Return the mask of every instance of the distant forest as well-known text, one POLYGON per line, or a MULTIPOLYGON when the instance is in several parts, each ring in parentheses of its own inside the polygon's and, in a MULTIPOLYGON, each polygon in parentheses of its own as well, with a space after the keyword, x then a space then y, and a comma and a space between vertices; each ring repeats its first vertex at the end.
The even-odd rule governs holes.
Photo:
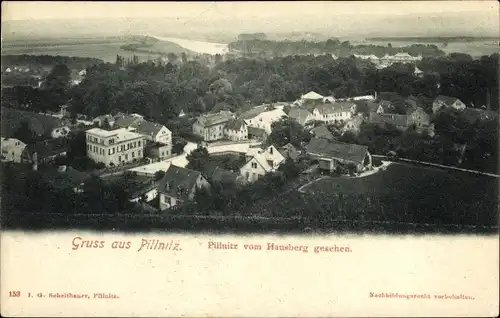
POLYGON ((71 69, 85 69, 87 66, 104 63, 104 61, 100 59, 95 58, 81 57, 57 56, 45 55, 1 55, 2 62, 2 66, 19 65, 43 65, 52 67, 58 64, 63 64, 67 66, 71 69))
POLYGON ((244 53, 262 53, 276 57, 298 54, 326 54, 324 53, 334 54, 340 57, 347 57, 354 54, 372 54, 382 58, 385 54, 393 55, 400 52, 405 52, 413 56, 436 57, 444 56, 445 52, 441 50, 435 45, 414 44, 402 47, 393 47, 389 42, 387 46, 375 45, 353 45, 348 41, 341 41, 338 39, 330 39, 318 42, 302 40, 303 41, 276 41, 256 39, 239 40, 229 44, 229 48, 233 50, 237 50, 244 53))
POLYGON ((487 40, 499 40, 499 37, 483 37, 461 36, 455 36, 451 37, 376 37, 368 38, 365 40, 374 41, 405 41, 422 42, 426 42, 430 43, 435 42, 467 42, 487 40))

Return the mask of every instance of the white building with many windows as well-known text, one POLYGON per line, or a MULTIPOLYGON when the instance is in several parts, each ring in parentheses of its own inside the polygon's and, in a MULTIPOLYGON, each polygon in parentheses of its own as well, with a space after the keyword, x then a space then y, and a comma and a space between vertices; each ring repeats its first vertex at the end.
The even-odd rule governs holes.
POLYGON ((114 166, 132 162, 144 158, 144 145, 145 141, 143 135, 132 132, 124 128, 109 131, 98 128, 94 128, 86 131, 87 156, 94 161, 103 163, 107 166, 114 166))

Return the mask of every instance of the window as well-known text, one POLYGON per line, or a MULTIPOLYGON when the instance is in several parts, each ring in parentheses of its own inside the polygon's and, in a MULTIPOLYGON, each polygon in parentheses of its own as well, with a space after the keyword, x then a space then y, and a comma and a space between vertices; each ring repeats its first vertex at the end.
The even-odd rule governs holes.
POLYGON ((125 160, 128 160, 128 154, 125 154, 125 160))
POLYGON ((141 144, 141 141, 138 141, 138 145, 140 148, 141 144))
POLYGON ((119 156, 118 159, 119 162, 121 162, 121 156, 119 156))
POLYGON ((132 158, 135 158, 135 152, 132 152, 132 158))
POLYGON ((109 144, 114 144, 114 139, 112 138, 110 139, 109 140, 109 144))
POLYGON ((257 163, 253 162, 252 161, 251 167, 252 165, 252 168, 256 169, 257 167, 257 163))
POLYGON ((108 149, 108 155, 109 155, 113 154, 111 153, 111 149, 108 149))
POLYGON ((140 158, 141 154, 141 150, 138 150, 138 155, 140 158))
POLYGON ((273 154, 273 149, 274 148, 270 147, 270 154, 273 154))
POLYGON ((136 148, 137 145, 135 141, 133 144, 134 149, 135 148, 136 148))

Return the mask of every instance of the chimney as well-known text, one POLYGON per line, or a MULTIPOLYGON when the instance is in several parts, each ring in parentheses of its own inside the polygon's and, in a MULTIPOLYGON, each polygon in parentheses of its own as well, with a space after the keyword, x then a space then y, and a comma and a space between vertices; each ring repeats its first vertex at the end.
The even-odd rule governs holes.
POLYGON ((374 94, 374 98, 376 101, 377 97, 377 91, 375 91, 374 94))

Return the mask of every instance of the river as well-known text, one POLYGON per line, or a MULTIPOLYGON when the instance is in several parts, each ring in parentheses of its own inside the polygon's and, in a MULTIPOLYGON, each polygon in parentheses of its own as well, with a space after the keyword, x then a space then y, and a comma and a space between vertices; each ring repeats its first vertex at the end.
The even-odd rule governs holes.
POLYGON ((202 54, 213 54, 211 55, 220 54, 224 54, 228 52, 228 45, 226 44, 192 40, 179 38, 169 37, 165 37, 153 35, 147 35, 162 41, 166 41, 170 42, 175 43, 191 51, 202 54))

